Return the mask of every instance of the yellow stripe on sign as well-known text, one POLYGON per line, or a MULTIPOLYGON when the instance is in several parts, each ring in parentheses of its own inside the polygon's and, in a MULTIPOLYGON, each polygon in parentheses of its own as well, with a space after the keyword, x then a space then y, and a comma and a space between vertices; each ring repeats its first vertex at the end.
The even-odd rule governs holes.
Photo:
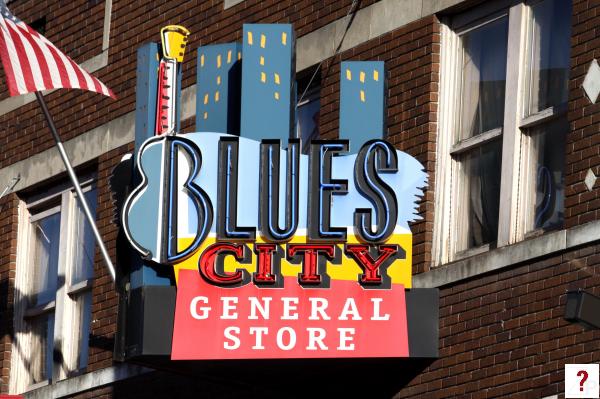
POLYGON ((241 58, 241 52, 238 52, 237 55, 237 59, 240 60, 241 58))
POLYGON ((208 118, 208 113, 206 112, 205 111, 203 116, 205 120, 208 118))
POLYGON ((346 79, 350 81, 351 81, 352 78, 352 74, 350 70, 348 68, 346 71, 346 79))
POLYGON ((286 32, 282 32, 281 41, 283 45, 286 45, 287 43, 287 34, 286 32))
POLYGON ((204 97, 204 103, 205 105, 208 104, 209 99, 209 95, 207 92, 204 97))
POLYGON ((360 82, 363 83, 364 83, 365 79, 365 73, 364 71, 360 71, 359 78, 360 82))
POLYGON ((266 74, 263 72, 261 72, 261 81, 262 83, 266 83, 266 74))
POLYGON ((377 70, 374 70, 373 73, 373 79, 376 81, 380 80, 379 79, 379 74, 377 70))
POLYGON ((277 100, 281 99, 280 98, 279 92, 275 92, 274 94, 274 98, 277 100))
POLYGON ((260 56, 260 58, 259 62, 261 66, 264 66, 265 60, 263 56, 260 56))
POLYGON ((218 86, 219 85, 221 84, 221 77, 222 76, 218 75, 216 81, 218 86))
POLYGON ((228 65, 230 62, 231 64, 232 52, 230 49, 227 54, 227 61, 228 65))
POLYGON ((360 90, 360 98, 362 102, 363 102, 367 101, 365 99, 365 94, 364 90, 360 90))
POLYGON ((263 34, 261 34, 260 46, 261 48, 265 48, 266 46, 266 36, 263 34))
POLYGON ((217 58, 217 68, 220 68, 222 63, 222 59, 221 55, 218 55, 217 58))
POLYGON ((247 37, 248 43, 249 45, 253 45, 253 35, 251 31, 248 31, 247 37))
POLYGON ((279 74, 275 73, 274 74, 274 80, 276 84, 280 84, 280 78, 279 74))
POLYGON ((205 57, 203 53, 200 58, 201 67, 204 67, 205 59, 205 57))
POLYGON ((215 94, 215 102, 218 102, 219 100, 219 91, 216 91, 215 94))
MULTIPOLYGON (((393 284, 402 284, 409 290, 412 286, 412 234, 408 233, 393 234, 385 244, 398 244, 405 252, 405 259, 397 259, 390 265, 386 271, 393 284)), ((328 262, 325 270, 332 280, 341 280, 358 282, 359 275, 363 272, 353 259, 342 255, 340 264, 334 265, 328 262)), ((206 248, 216 242, 215 237, 208 237, 194 254, 183 262, 174 265, 175 276, 178 283, 179 271, 183 269, 197 271, 199 258, 206 248)), ((256 272, 256 256, 253 255, 251 264, 238 264, 232 256, 226 256, 224 260, 224 268, 226 272, 233 272, 238 269, 244 269, 251 273, 256 272)), ((281 260, 281 272, 284 277, 296 277, 301 271, 302 265, 289 263, 284 256, 281 260)), ((178 243, 178 249, 182 250, 191 244, 194 238, 179 238, 178 243)), ((306 237, 296 235, 289 243, 306 243, 306 237)), ((359 243, 358 237, 349 234, 347 243, 352 244, 359 243)), ((343 245, 337 245, 341 252, 343 255, 343 245)), ((249 247, 252 254, 254 244, 250 243, 249 247)), ((260 236, 256 243, 264 243, 260 236)), ((285 250, 285 245, 281 246, 285 250)))

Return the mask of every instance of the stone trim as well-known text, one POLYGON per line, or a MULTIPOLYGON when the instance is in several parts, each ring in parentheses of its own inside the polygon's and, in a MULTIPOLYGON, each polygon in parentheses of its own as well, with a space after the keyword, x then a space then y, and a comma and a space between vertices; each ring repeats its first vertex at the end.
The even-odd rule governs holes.
POLYGON ((541 236, 489 251, 472 257, 447 264, 424 273, 413 276, 413 288, 427 288, 442 287, 487 273, 501 270, 524 262, 528 262, 580 246, 594 243, 600 241, 600 221, 595 221, 567 229, 545 234, 541 236))
POLYGON ((125 364, 117 364, 113 366, 70 378, 27 392, 23 396, 28 399, 37 399, 60 398, 73 395, 114 383, 115 382, 145 374, 155 370, 143 367, 123 363, 125 364))

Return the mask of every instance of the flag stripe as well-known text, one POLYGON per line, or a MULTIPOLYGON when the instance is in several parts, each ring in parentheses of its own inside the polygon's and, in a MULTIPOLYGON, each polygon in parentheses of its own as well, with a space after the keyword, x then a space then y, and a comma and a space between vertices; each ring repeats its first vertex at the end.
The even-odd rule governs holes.
POLYGON ((10 96, 36 91, 60 88, 77 88, 115 97, 112 91, 96 78, 88 73, 82 68, 59 50, 46 38, 12 15, 3 0, 0 0, 0 57, 6 73, 10 96))
POLYGON ((58 71, 61 83, 54 87, 70 87, 70 80, 69 75, 62 61, 58 55, 58 51, 49 41, 32 29, 26 25, 20 22, 20 26, 24 27, 36 40, 38 40, 50 55, 50 59, 51 58, 55 64, 58 71))
POLYGON ((37 34, 30 34, 36 31, 31 29, 26 25, 20 22, 19 27, 29 32, 31 38, 39 48, 43 55, 51 77, 52 83, 51 87, 58 87, 56 86, 64 87, 64 83, 68 80, 62 76, 67 72, 60 69, 57 64, 45 41, 40 38, 37 34))
MULTIPOLYGON (((9 80, 9 84, 12 80, 15 83, 12 89, 12 93, 22 94, 27 92, 24 77, 21 71, 21 67, 19 58, 11 55, 16 54, 17 51, 12 40, 7 26, 4 19, 0 18, 2 26, 2 33, 4 40, 6 44, 6 49, 4 49, 3 53, 7 53, 8 62, 2 61, 5 63, 10 63, 12 68, 11 68, 13 72, 9 80)), ((7 74, 8 72, 6 69, 5 71, 7 74)))
POLYGON ((10 37, 15 47, 17 56, 21 62, 21 70, 23 74, 26 87, 29 92, 36 90, 36 83, 34 79, 30 61, 27 56, 23 43, 18 36, 18 33, 15 32, 11 25, 10 21, 7 21, 7 25, 10 37))
MULTIPOLYGON (((31 72, 31 70, 29 66, 20 40, 15 41, 15 35, 11 29, 8 23, 6 24, 7 30, 7 38, 13 46, 15 55, 19 63, 19 68, 15 70, 19 71, 23 78, 22 80, 25 86, 26 92, 35 91, 35 87, 33 83, 33 78, 31 72)), ((14 59, 15 57, 10 57, 14 59)))
POLYGON ((70 63, 65 60, 66 56, 65 56, 53 46, 48 46, 48 48, 52 53, 57 63, 64 71, 65 82, 64 82, 62 87, 72 87, 74 88, 79 87, 78 82, 71 67, 70 63))
POLYGON ((0 55, 7 79, 7 84, 10 96, 14 96, 19 94, 18 87, 13 70, 12 59, 8 55, 8 46, 7 42, 5 38, 6 29, 7 29, 3 18, 0 18, 0 55))
POLYGON ((52 83, 48 69, 45 62, 36 62, 42 55, 38 47, 33 41, 30 35, 24 34, 21 31, 12 21, 8 21, 7 25, 21 38, 21 42, 27 55, 27 58, 29 62, 36 87, 51 87, 52 83))

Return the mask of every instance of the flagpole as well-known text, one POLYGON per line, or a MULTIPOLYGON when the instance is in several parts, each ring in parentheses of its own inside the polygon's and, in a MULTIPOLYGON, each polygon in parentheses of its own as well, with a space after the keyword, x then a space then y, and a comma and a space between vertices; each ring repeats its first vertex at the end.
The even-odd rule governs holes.
POLYGON ((81 206, 91 227, 107 268, 114 282, 116 278, 115 273, 115 269, 102 239, 95 223, 95 217, 91 212, 83 193, 77 177, 72 166, 59 135, 58 134, 52 118, 50 114, 46 103, 43 96, 40 92, 36 91, 35 94, 38 102, 44 114, 49 128, 56 143, 56 146, 60 154, 77 194, 81 206))

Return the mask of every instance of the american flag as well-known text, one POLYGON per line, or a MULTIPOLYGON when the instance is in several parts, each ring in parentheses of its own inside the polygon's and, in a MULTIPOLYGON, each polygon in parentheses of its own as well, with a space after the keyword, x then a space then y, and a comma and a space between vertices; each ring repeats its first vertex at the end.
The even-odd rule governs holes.
POLYGON ((16 17, 8 10, 5 0, 0 0, 0 55, 7 79, 8 89, 11 96, 19 95, 31 92, 60 88, 76 88, 95 92, 115 98, 111 90, 96 78, 88 73, 54 46, 51 42, 16 17))

